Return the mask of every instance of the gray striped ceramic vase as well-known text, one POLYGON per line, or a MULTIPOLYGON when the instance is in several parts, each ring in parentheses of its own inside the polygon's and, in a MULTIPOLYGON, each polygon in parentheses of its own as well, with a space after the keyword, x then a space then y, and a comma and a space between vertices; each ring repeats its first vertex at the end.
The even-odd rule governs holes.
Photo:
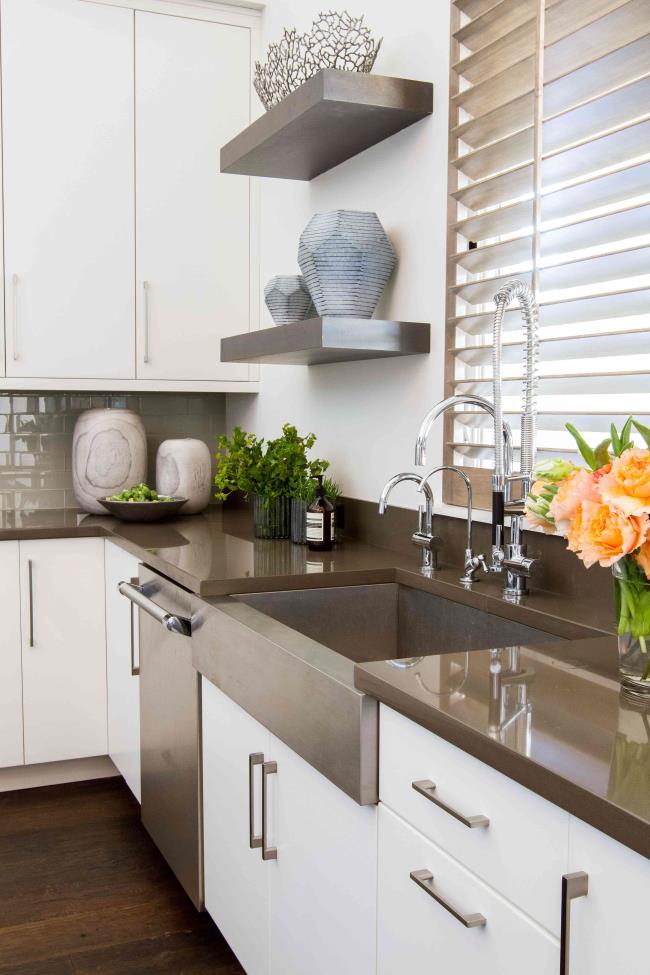
POLYGON ((371 318, 384 289, 397 263, 395 251, 376 213, 346 210, 314 214, 301 235, 298 254, 298 260, 319 316, 371 318))
POLYGON ((276 325, 282 325, 304 320, 315 317, 316 313, 307 285, 302 275, 278 275, 269 280, 264 290, 265 302, 276 325))

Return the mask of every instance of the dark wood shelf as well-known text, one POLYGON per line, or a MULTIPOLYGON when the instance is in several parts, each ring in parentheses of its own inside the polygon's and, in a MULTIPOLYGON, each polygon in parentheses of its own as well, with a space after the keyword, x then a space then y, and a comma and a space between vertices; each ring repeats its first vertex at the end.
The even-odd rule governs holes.
POLYGON ((432 83, 331 69, 321 71, 258 119, 221 149, 221 172, 301 180, 310 180, 431 114, 433 110, 433 88, 432 83))
POLYGON ((307 320, 227 337, 221 340, 221 361, 303 365, 312 365, 377 358, 425 354, 430 351, 430 323, 411 323, 369 319, 326 317, 307 320))

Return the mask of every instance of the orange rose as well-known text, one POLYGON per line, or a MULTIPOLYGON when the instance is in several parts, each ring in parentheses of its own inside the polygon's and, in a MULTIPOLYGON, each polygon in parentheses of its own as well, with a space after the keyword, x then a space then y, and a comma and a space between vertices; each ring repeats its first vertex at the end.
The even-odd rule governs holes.
POLYGON ((600 479, 599 486, 601 497, 626 515, 639 515, 650 512, 650 449, 630 448, 613 461, 610 471, 600 479))
POLYGON ((576 514, 580 503, 587 500, 597 502, 601 500, 596 484, 596 480, 593 473, 583 469, 578 469, 571 473, 561 484, 550 506, 549 513, 554 520, 559 533, 566 535, 570 529, 570 525, 576 514))
POLYGON ((635 555, 636 561, 645 573, 647 578, 650 580, 650 541, 646 541, 635 555))
POLYGON ((638 548, 644 543, 650 529, 650 520, 647 515, 629 516, 605 504, 591 501, 584 501, 579 505, 568 533, 569 548, 578 554, 588 569, 597 562, 604 567, 610 566, 638 548))

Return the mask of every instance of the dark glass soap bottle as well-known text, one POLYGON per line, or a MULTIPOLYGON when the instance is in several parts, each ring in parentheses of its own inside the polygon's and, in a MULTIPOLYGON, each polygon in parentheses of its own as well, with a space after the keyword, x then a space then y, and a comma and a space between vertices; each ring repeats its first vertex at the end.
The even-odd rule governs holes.
POLYGON ((323 478, 321 474, 318 478, 318 486, 316 490, 316 497, 307 509, 307 524, 306 533, 308 549, 315 551, 328 551, 332 549, 335 538, 335 507, 326 497, 323 482, 323 478))

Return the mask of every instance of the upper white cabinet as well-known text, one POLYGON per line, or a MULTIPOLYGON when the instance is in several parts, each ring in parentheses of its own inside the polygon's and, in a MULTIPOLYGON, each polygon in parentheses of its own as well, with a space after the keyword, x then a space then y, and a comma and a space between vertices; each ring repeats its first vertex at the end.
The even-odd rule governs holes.
POLYGON ((248 365, 220 364, 220 338, 250 328, 250 180, 218 173, 219 148, 250 122, 250 31, 244 28, 190 19, 137 12, 135 17, 136 103, 137 377, 146 379, 223 380, 247 380, 248 365))
POLYGON ((134 334, 133 12, 122 8, 70 0, 2 0, 2 74, 5 277, 6 369, 7 377, 92 377, 125 378, 134 376, 134 334))
POLYGON ((20 541, 20 574, 25 762, 31 764, 107 754, 105 601, 104 586, 104 540, 97 538, 20 541))
POLYGON ((236 11, 219 17, 204 4, 186 16, 152 13, 84 0, 1 0, 2 143, 4 218, 4 327, 0 326, 0 384, 7 388, 46 388, 155 389, 250 390, 251 366, 220 363, 220 338, 249 329, 257 316, 251 254, 257 253, 252 228, 250 178, 219 173, 219 147, 250 122, 251 50, 255 18, 236 11))
POLYGON ((140 564, 136 558, 110 542, 105 542, 106 615, 107 682, 108 700, 108 754, 139 802, 141 795, 139 667, 139 624, 137 607, 118 592, 118 586, 121 581, 130 581, 137 578, 140 564))
POLYGON ((2 596, 2 624, 0 630, 0 768, 21 765, 24 759, 23 748, 22 684, 21 661, 19 558, 19 544, 13 540, 0 543, 0 592, 2 596))

